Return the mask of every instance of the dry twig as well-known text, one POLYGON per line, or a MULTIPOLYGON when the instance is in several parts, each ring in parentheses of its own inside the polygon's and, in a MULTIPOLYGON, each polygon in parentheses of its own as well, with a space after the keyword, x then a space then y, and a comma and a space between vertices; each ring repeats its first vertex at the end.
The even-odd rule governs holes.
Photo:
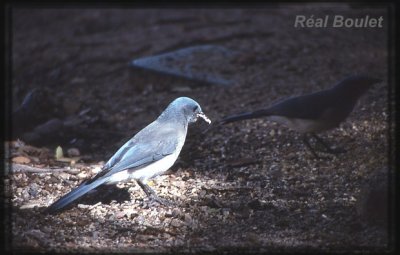
POLYGON ((6 169, 10 169, 11 171, 11 173, 24 172, 41 173, 60 172, 66 172, 71 174, 75 174, 79 173, 79 170, 75 169, 63 168, 40 168, 26 165, 20 164, 11 164, 11 170, 9 164, 6 164, 6 169))

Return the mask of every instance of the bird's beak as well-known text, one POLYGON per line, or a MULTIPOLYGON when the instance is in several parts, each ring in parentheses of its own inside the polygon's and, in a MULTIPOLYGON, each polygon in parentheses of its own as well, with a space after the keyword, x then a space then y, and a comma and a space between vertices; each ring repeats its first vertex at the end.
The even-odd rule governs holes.
POLYGON ((197 112, 197 117, 199 117, 203 119, 203 120, 209 124, 211 124, 211 120, 202 112, 198 113, 197 112))

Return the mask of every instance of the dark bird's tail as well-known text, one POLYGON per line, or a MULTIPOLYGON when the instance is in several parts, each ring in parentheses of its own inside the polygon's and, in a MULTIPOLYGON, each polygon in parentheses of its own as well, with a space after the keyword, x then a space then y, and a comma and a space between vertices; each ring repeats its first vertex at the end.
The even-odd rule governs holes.
POLYGON ((102 179, 97 179, 96 181, 88 183, 88 181, 84 181, 80 186, 68 193, 55 202, 50 206, 46 209, 46 212, 51 214, 56 212, 63 208, 69 204, 82 196, 91 190, 99 186, 104 183, 108 179, 106 178, 100 178, 102 179))
POLYGON ((248 112, 235 115, 228 116, 224 118, 220 121, 220 124, 227 124, 233 122, 250 119, 262 117, 271 115, 270 114, 270 112, 266 109, 262 109, 251 112, 248 112))

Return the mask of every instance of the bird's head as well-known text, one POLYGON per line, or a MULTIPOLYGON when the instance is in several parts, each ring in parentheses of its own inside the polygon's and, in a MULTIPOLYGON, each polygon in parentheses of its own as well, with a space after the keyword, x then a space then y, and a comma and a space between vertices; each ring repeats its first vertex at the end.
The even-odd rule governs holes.
POLYGON ((191 123, 196 122, 199 117, 209 124, 211 123, 211 121, 203 112, 200 106, 197 102, 190 98, 186 97, 180 97, 176 99, 167 107, 173 109, 178 112, 183 113, 183 115, 189 123, 191 123))

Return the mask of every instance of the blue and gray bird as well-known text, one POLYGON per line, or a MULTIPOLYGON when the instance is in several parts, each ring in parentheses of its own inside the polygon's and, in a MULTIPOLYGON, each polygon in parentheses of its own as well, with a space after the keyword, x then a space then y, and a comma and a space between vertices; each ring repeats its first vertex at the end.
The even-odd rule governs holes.
POLYGON ((114 184, 132 179, 136 180, 139 185, 149 198, 168 205, 168 201, 158 197, 155 193, 146 183, 148 180, 161 174, 168 170, 176 161, 184 144, 186 137, 189 123, 196 122, 199 117, 210 124, 210 119, 203 113, 199 104, 191 98, 185 97, 181 97, 174 100, 156 120, 140 131, 120 148, 108 161, 103 167, 101 171, 91 179, 83 182, 76 188, 58 200, 46 209, 48 213, 53 213, 58 211, 90 191, 103 184, 114 184))
POLYGON ((326 148, 326 152, 331 153, 343 152, 343 150, 337 149, 333 149, 316 134, 316 133, 338 127, 349 115, 352 111, 358 100, 372 85, 382 80, 360 75, 352 75, 340 81, 332 88, 305 95, 292 97, 281 101, 269 107, 226 117, 221 120, 220 125, 243 120, 265 117, 267 119, 284 125, 291 129, 303 134, 303 141, 315 157, 319 158, 309 143, 306 135, 310 134, 321 144, 326 148))

